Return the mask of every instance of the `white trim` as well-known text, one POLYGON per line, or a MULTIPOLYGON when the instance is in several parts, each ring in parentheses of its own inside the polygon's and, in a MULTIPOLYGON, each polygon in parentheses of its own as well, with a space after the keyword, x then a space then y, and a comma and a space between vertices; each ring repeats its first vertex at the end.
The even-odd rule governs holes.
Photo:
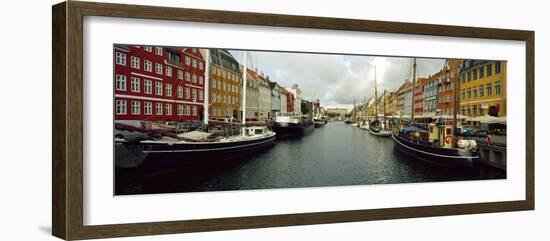
POLYGON ((188 87, 193 87, 199 89, 203 89, 203 87, 202 86, 198 86, 190 84, 185 83, 184 85, 188 87))
POLYGON ((140 96, 131 95, 119 94, 115 94, 115 98, 124 98, 141 100, 152 101, 157 101, 173 103, 188 104, 199 105, 203 105, 203 103, 201 102, 194 102, 177 100, 169 99, 156 98, 140 96))
POLYGON ((483 100, 469 101, 465 102, 461 102, 460 105, 470 104, 475 103, 481 103, 485 102, 498 101, 504 100, 504 98, 502 97, 498 98, 492 99, 483 100))
POLYGON ((457 159, 465 159, 469 158, 476 159, 480 157, 478 156, 452 156, 437 154, 435 154, 427 152, 413 148, 406 145, 405 145, 398 140, 397 139, 393 134, 392 137, 397 143, 398 143, 402 146, 412 150, 418 152, 429 155, 441 157, 457 159))
POLYGON ((143 74, 132 72, 131 73, 132 75, 141 76, 141 77, 153 79, 163 81, 163 79, 161 78, 156 77, 143 74))
MULTIPOLYGON (((274 132, 272 135, 265 137, 267 139, 260 142, 241 145, 228 147, 214 148, 204 149, 200 149, 178 150, 169 150, 147 151, 143 151, 143 153, 171 153, 192 152, 200 152, 211 151, 222 150, 233 149, 250 146, 255 145, 259 145, 267 143, 272 141, 276 134, 274 132)), ((190 144, 194 145, 199 144, 213 144, 215 143, 207 142, 194 142, 190 143, 174 143, 174 145, 183 144, 190 144)), ((145 144, 156 144, 153 142, 147 141, 143 141, 140 143, 145 144)), ((223 142, 223 144, 226 144, 231 142, 223 142)), ((167 143, 159 142, 162 144, 169 144, 167 143)), ((256 140, 260 139, 259 137, 258 139, 254 139, 256 140)))
POLYGON ((130 51, 131 50, 124 49, 117 46, 115 46, 115 50, 122 51, 126 53, 129 53, 130 51))

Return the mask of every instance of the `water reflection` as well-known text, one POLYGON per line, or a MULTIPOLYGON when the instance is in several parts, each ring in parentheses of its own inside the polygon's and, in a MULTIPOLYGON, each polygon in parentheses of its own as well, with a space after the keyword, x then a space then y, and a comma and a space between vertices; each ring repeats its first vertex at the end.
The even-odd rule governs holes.
POLYGON ((505 178, 505 172, 483 166, 478 166, 468 169, 450 169, 431 165, 420 161, 394 148, 393 139, 374 136, 364 130, 348 126, 341 122, 332 122, 299 139, 278 140, 274 147, 241 160, 225 163, 218 163, 206 166, 195 167, 159 175, 142 175, 138 170, 116 170, 116 194, 133 194, 238 190, 353 185, 439 181, 449 181, 505 178))

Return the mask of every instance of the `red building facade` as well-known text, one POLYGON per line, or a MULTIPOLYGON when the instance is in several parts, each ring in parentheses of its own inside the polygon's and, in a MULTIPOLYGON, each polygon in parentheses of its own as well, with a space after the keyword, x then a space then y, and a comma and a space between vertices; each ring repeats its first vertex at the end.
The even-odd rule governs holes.
POLYGON ((115 120, 134 120, 168 122, 202 121, 203 116, 204 100, 205 62, 197 48, 171 48, 147 46, 114 45, 114 110, 115 120))
POLYGON ((438 107, 442 114, 448 115, 452 115, 454 110, 455 104, 455 86, 459 79, 459 72, 461 60, 453 59, 447 59, 444 68, 442 71, 442 77, 439 83, 438 98, 438 107))
POLYGON ((293 94, 289 91, 287 91, 287 112, 289 113, 293 113, 294 111, 294 103, 295 99, 294 98, 294 94, 293 94))
POLYGON ((414 89, 414 115, 417 117, 421 116, 423 112, 423 104, 424 100, 423 95, 424 84, 427 79, 428 78, 417 78, 414 89))

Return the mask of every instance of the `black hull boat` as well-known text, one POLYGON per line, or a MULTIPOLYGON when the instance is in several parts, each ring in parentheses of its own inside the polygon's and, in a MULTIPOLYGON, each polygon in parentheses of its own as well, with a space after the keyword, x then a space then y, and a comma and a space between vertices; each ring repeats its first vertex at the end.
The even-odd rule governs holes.
POLYGON ((275 123, 273 127, 273 131, 277 133, 277 137, 282 138, 292 138, 301 137, 306 135, 311 132, 314 128, 314 124, 312 123, 301 123, 297 124, 293 123, 284 123, 286 124, 275 123))
POLYGON ((274 143, 276 138, 276 134, 272 132, 264 136, 255 138, 243 138, 239 140, 239 136, 228 138, 227 142, 223 140, 214 142, 175 142, 145 141, 129 143, 115 143, 115 162, 118 169, 136 168, 145 174, 156 174, 174 171, 193 166, 211 164, 230 161, 242 158, 271 147, 274 143))
POLYGON ((406 138, 398 134, 395 133, 391 135, 396 145, 394 146, 401 151, 425 162, 439 166, 458 167, 472 167, 479 157, 479 154, 477 150, 471 150, 459 148, 444 148, 429 146, 423 144, 406 138))

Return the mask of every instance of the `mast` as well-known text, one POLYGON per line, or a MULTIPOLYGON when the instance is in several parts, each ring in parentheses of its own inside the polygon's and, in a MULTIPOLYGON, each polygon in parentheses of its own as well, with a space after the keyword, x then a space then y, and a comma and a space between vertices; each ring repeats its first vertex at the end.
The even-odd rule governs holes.
POLYGON ((242 96, 241 102, 242 108, 242 115, 241 120, 242 118, 242 124, 245 125, 246 123, 246 100, 247 80, 247 55, 247 51, 244 51, 243 54, 243 80, 242 96))
POLYGON ((203 121, 204 125, 208 125, 209 113, 209 85, 210 81, 209 80, 210 72, 209 68, 210 64, 210 49, 206 49, 205 64, 205 79, 203 99, 204 99, 203 108, 203 113, 204 119, 203 121))
POLYGON ((417 65, 416 62, 416 58, 413 58, 413 72, 412 85, 412 89, 411 106, 411 122, 415 121, 414 120, 414 91, 416 84, 416 69, 417 65))
POLYGON ((453 99, 453 129, 452 133, 453 137, 455 132, 456 131, 458 118, 457 117, 457 109, 460 107, 457 105, 459 102, 459 96, 458 91, 460 88, 460 82, 461 84, 460 77, 460 71, 462 67, 462 60, 458 65, 456 78, 454 78, 453 99))
POLYGON ((374 79, 375 93, 374 99, 375 101, 375 120, 378 119, 378 104, 377 89, 376 68, 376 66, 374 66, 375 80, 374 79))

